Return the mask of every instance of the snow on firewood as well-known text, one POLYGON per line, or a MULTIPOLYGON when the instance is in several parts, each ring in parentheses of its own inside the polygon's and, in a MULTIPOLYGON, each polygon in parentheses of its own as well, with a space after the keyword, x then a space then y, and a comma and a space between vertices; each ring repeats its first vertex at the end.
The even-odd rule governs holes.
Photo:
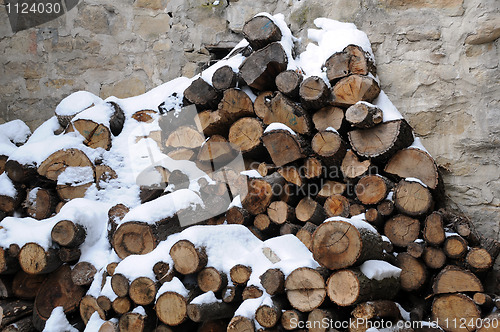
MULTIPOLYGON (((31 131, 27 125, 21 120, 14 120, 7 122, 0 125, 0 141, 2 144, 5 138, 15 145, 24 144, 27 140, 31 134, 31 131)), ((2 154, 1 150, 0 154, 2 154)))
POLYGON ((361 272, 370 279, 381 280, 387 278, 398 278, 401 273, 401 269, 385 261, 379 260, 368 260, 363 263, 360 267, 361 272))
POLYGON ((269 124, 264 131, 264 133, 266 133, 277 130, 283 130, 287 131, 291 134, 295 136, 297 135, 293 130, 284 124, 276 122, 272 122, 274 123, 269 124))
POLYGON ((17 191, 13 183, 7 175, 6 173, 2 173, 1 175, 0 173, 0 195, 2 195, 14 198, 17 196, 17 191))
POLYGON ((404 118, 387 96, 384 91, 380 91, 379 95, 378 96, 373 102, 374 105, 380 108, 383 112, 383 122, 386 122, 396 120, 404 118))
POLYGON ((56 106, 55 113, 58 115, 66 116, 70 116, 75 115, 92 106, 93 105, 97 105, 103 102, 101 98, 89 92, 85 91, 78 91, 71 94, 65 98, 56 106))
POLYGON ((54 308, 51 314, 49 319, 47 321, 43 332, 58 332, 62 331, 73 332, 78 332, 78 329, 74 328, 68 321, 65 314, 64 315, 64 310, 62 306, 57 306, 59 307, 54 308))

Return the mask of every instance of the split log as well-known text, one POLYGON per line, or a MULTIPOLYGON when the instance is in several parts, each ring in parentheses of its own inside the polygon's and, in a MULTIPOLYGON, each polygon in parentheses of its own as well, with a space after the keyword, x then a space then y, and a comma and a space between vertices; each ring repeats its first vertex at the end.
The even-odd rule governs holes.
POLYGON ((327 76, 330 81, 334 82, 340 78, 347 76, 351 74, 366 75, 370 73, 375 76, 376 74, 376 68, 370 55, 359 46, 350 44, 341 52, 335 53, 327 59, 325 66, 327 70, 327 76))
POLYGON ((255 215, 265 212, 273 199, 276 197, 275 192, 281 191, 285 182, 282 176, 277 172, 263 178, 252 178, 248 183, 247 195, 242 200, 242 207, 252 214, 255 215))
POLYGON ((265 289, 268 294, 272 296, 277 295, 284 293, 285 275, 281 270, 276 268, 272 268, 267 270, 259 277, 261 282, 262 287, 265 289))
POLYGON ((133 280, 130 284, 128 293, 130 298, 136 305, 145 306, 150 304, 154 302, 157 290, 156 282, 147 277, 140 277, 133 280))
POLYGON ((368 229, 364 228, 357 228, 347 222, 333 220, 321 224, 316 230, 313 235, 312 251, 314 258, 320 264, 330 269, 339 269, 347 267, 357 263, 361 263, 369 259, 379 259, 382 255, 382 238, 368 229))
POLYGON ((204 248, 196 248, 194 244, 187 240, 179 240, 171 247, 170 251, 170 255, 174 263, 174 268, 180 273, 185 275, 195 273, 201 271, 206 265, 208 259, 204 248))
POLYGON ((42 330, 46 321, 50 316, 54 308, 58 306, 62 306, 65 313, 70 313, 76 310, 85 292, 84 288, 77 286, 72 282, 71 275, 71 270, 68 265, 64 265, 49 276, 41 286, 35 298, 33 313, 33 324, 38 330, 42 330))
POLYGON ((340 182, 328 180, 322 186, 317 196, 316 197, 316 201, 323 204, 325 203, 327 199, 333 195, 342 195, 345 191, 347 187, 346 184, 340 182))
POLYGON ((483 272, 489 270, 493 265, 493 260, 490 254, 486 249, 482 248, 471 248, 468 253, 466 257, 466 263, 469 268, 475 272, 483 272))
POLYGON ((41 275, 29 274, 23 271, 18 271, 14 276, 12 283, 12 289, 13 295, 17 298, 28 300, 31 300, 35 298, 38 291, 43 283, 46 279, 48 275, 41 275))
POLYGON ((397 321, 401 319, 401 315, 400 310, 398 306, 395 302, 388 300, 375 300, 373 301, 365 302, 357 305, 352 312, 353 317, 359 319, 367 320, 378 317, 383 318, 389 318, 397 321))
POLYGON ((441 248, 430 247, 426 247, 423 254, 423 258, 424 262, 429 268, 434 269, 440 269, 445 265, 446 261, 446 256, 444 252, 441 248))
POLYGON ((200 77, 191 83, 189 87, 185 89, 184 94, 184 98, 190 103, 194 104, 201 109, 208 109, 216 107, 219 100, 217 91, 209 84, 200 77))
POLYGON ((206 267, 199 272, 197 276, 197 282, 199 287, 203 292, 207 292, 211 291, 215 293, 221 292, 227 285, 228 281, 227 275, 223 272, 219 271, 213 267, 206 267))
POLYGON ((395 206, 400 212, 410 216, 420 216, 425 214, 431 210, 434 204, 432 196, 429 190, 421 184, 417 182, 413 182, 402 180, 396 185, 393 197, 395 206))
POLYGON ((310 222, 308 222, 294 235, 310 250, 312 250, 312 242, 313 234, 317 227, 318 226, 310 222))
POLYGON ((327 198, 325 202, 323 207, 325 212, 328 217, 333 217, 337 216, 344 217, 348 217, 350 213, 350 206, 349 202, 347 198, 339 194, 335 194, 327 198))
POLYGON ((227 210, 226 215, 227 223, 229 224, 250 225, 252 221, 252 217, 251 215, 246 209, 235 206, 234 206, 227 210))
POLYGON ((376 161, 385 161, 398 151, 409 146, 413 141, 412 129, 405 120, 394 120, 392 121, 384 122, 372 128, 366 129, 359 129, 351 131, 348 134, 349 140, 354 151, 360 156, 373 159, 376 161))
POLYGON ((445 253, 448 257, 453 259, 457 259, 461 258, 465 256, 468 250, 468 244, 466 240, 460 236, 458 235, 453 235, 448 237, 447 237, 443 245, 443 249, 445 253))
POLYGON ((383 117, 383 113, 381 109, 374 105, 364 102, 359 102, 351 106, 347 109, 345 116, 347 121, 354 127, 364 129, 371 128, 378 124, 382 123, 383 117))
MULTIPOLYGON (((9 324, 13 323, 23 317, 29 315, 33 312, 33 303, 29 301, 16 299, 18 300, 4 300, 0 301, 0 325, 2 328, 9 324)), ((1 330, 4 331, 4 329, 1 330)))
POLYGON ((48 249, 47 251, 37 243, 29 242, 22 247, 19 256, 19 262, 20 266, 26 273, 35 274, 46 274, 55 271, 62 263, 60 260, 56 249, 48 249))
POLYGON ((242 285, 246 284, 249 279, 252 272, 251 268, 247 266, 241 264, 237 264, 230 269, 230 277, 233 283, 237 285, 242 285))
POLYGON ((255 50, 262 48, 271 43, 280 41, 282 37, 281 31, 277 25, 271 19, 266 16, 258 15, 246 22, 243 28, 242 32, 244 36, 248 41, 251 47, 255 50))
POLYGON ((473 331, 476 329, 477 325, 481 318, 480 310, 470 298, 462 294, 445 294, 435 298, 432 304, 432 320, 438 322, 439 326, 448 332, 469 331, 473 331))
POLYGON ((195 322, 204 322, 221 319, 225 319, 233 317, 234 313, 237 308, 235 304, 229 303, 220 302, 216 301, 217 302, 203 303, 191 303, 187 305, 187 314, 190 319, 195 322))
POLYGON ((262 120, 264 124, 268 125, 276 122, 285 124, 295 132, 299 134, 310 134, 312 127, 311 121, 308 114, 299 103, 294 102, 282 94, 278 92, 274 94, 270 92, 262 92, 256 99, 254 104, 255 114, 262 120))
POLYGON ((240 89, 232 88, 225 91, 223 97, 218 106, 218 111, 220 115, 223 119, 229 123, 232 123, 237 120, 244 117, 250 117, 255 115, 253 104, 251 99, 245 92, 240 89))
POLYGON ((295 330, 298 326, 299 322, 304 322, 306 319, 306 315, 303 313, 297 310, 293 309, 289 310, 286 310, 282 313, 280 322, 282 326, 286 331, 290 331, 295 330))
POLYGON ((285 166, 278 169, 278 173, 288 182, 297 186, 297 187, 301 187, 304 183, 303 177, 300 173, 298 168, 294 166, 285 166))
POLYGON ((352 150, 346 151, 346 153, 342 161, 341 166, 341 170, 344 178, 349 179, 356 179, 367 173, 371 165, 370 160, 360 161, 356 154, 352 150))
POLYGON ((414 219, 410 217, 403 215, 396 215, 387 221, 384 227, 384 233, 391 241, 395 245, 401 247, 405 247, 417 239, 420 233, 420 223, 418 219, 414 219))
POLYGON ((215 89, 219 91, 224 91, 228 89, 236 87, 238 82, 238 75, 233 70, 230 66, 226 65, 217 69, 214 73, 212 77, 212 84, 215 89))
POLYGON ((288 62, 287 56, 283 48, 280 43, 274 42, 252 53, 242 64, 239 69, 242 79, 246 82, 248 86, 261 91, 272 90, 275 88, 275 79, 278 74, 286 69, 288 62))
POLYGON ((290 98, 294 99, 298 99, 299 95, 299 91, 300 85, 303 80, 303 75, 294 70, 286 70, 277 75, 275 82, 278 90, 285 95, 290 98))
POLYGON ((223 118, 218 110, 210 111, 212 110, 206 110, 198 113, 198 119, 200 123, 201 131, 207 136, 211 136, 215 134, 225 134, 228 132, 230 124, 226 122, 224 118, 223 118))
POLYGON ((85 240, 86 234, 84 227, 69 220, 61 220, 52 228, 51 235, 52 241, 53 241, 61 246, 70 247, 72 248, 80 246, 85 240))
POLYGON ((360 101, 372 102, 380 93, 380 88, 377 82, 372 77, 357 75, 352 75, 347 77, 343 78, 334 85, 332 90, 333 100, 333 105, 336 106, 347 107, 355 104, 360 101))
POLYGON ((445 232, 443 226, 443 219, 441 214, 437 212, 434 212, 426 217, 424 224, 424 228, 422 232, 424 240, 430 245, 439 246, 445 241, 445 232))
POLYGON ((244 301, 248 299, 255 299, 260 298, 263 294, 263 290, 257 286, 255 285, 249 285, 251 286, 247 286, 243 289, 242 296, 242 300, 244 301))
POLYGON ((93 282, 95 274, 98 272, 94 265, 88 262, 83 261, 78 263, 72 268, 71 277, 74 284, 78 286, 88 286, 93 282))
POLYGON ((59 200, 58 200, 55 192, 51 190, 39 187, 35 187, 28 190, 24 204, 27 214, 31 217, 40 220, 45 219, 49 217, 55 212, 55 208, 59 200))
POLYGON ((414 291, 419 289, 423 286, 427 279, 427 270, 424 264, 419 260, 411 256, 407 253, 400 253, 397 257, 397 266, 402 270, 400 277, 401 289, 408 291, 414 291))
POLYGON ((282 225, 287 222, 294 222, 296 219, 295 213, 295 209, 284 202, 280 201, 276 201, 271 203, 267 209, 267 214, 272 222, 278 225, 282 225))
POLYGON ((128 312, 123 315, 119 318, 118 327, 120 332, 144 332, 151 331, 153 322, 152 320, 148 319, 148 315, 144 315, 138 312, 128 312))
POLYGON ((287 298, 293 308, 303 312, 308 312, 319 307, 324 301, 326 297, 326 291, 324 271, 303 267, 304 268, 299 268, 292 271, 285 281, 285 287, 287 298))
POLYGON ((72 121, 65 131, 67 132, 78 131, 84 138, 84 144, 93 149, 100 148, 107 150, 111 149, 111 139, 112 137, 110 128, 106 125, 102 123, 96 122, 90 119, 78 119, 72 121))
POLYGON ((167 156, 175 160, 194 160, 196 156, 196 151, 191 149, 183 148, 179 148, 171 151, 167 153, 167 156))
POLYGON ((228 162, 236 156, 236 152, 228 141, 223 137, 219 135, 212 135, 208 140, 204 142, 199 151, 197 156, 197 160, 201 162, 206 164, 210 163, 214 164, 215 169, 219 168, 223 164, 228 162))
POLYGON ((145 110, 140 110, 135 112, 131 117, 133 119, 137 121, 138 122, 150 123, 153 122, 154 118, 156 117, 157 111, 152 110, 148 109, 143 109, 145 110))
POLYGON ((329 131, 321 131, 315 134, 311 142, 311 145, 314 152, 321 157, 325 165, 330 166, 339 166, 344 158, 346 154, 347 150, 347 146, 341 137, 337 132, 329 131))
POLYGON ((169 134, 164 143, 164 147, 169 151, 173 149, 181 148, 194 149, 201 147, 205 140, 204 136, 195 128, 189 125, 185 125, 178 128, 169 134))
POLYGON ((295 210, 296 215, 297 219, 305 223, 310 222, 317 225, 321 224, 327 217, 324 208, 318 203, 310 197, 304 197, 298 204, 295 210))
POLYGON ((399 279, 391 277, 380 280, 367 278, 358 268, 352 268, 334 272, 328 279, 326 283, 327 293, 330 299, 339 306, 349 306, 366 301, 383 299, 388 300, 394 298, 399 291, 399 279))
POLYGON ((350 74, 349 65, 350 56, 347 52, 343 51, 341 52, 337 52, 332 55, 326 60, 325 65, 327 73, 327 77, 329 81, 333 83, 337 81, 341 78, 348 76, 350 74))
POLYGON ((344 118, 344 112, 341 108, 332 106, 325 106, 314 113, 312 118, 315 128, 319 131, 324 131, 330 127, 338 131, 341 130, 344 118))
POLYGON ((304 164, 303 171, 305 179, 309 179, 320 178, 323 174, 324 172, 323 165, 320 159, 316 157, 310 157, 305 159, 304 164))
POLYGON ((444 268, 441 271, 436 277, 434 281, 433 288, 434 294, 455 293, 468 292, 483 292, 483 286, 480 280, 471 272, 452 265, 449 265, 444 268))
POLYGON ((358 182, 355 187, 355 191, 356 195, 360 202, 366 205, 372 205, 377 204, 383 200, 386 197, 393 185, 388 179, 377 174, 378 175, 366 175, 361 178, 358 182))
POLYGON ((404 179, 409 177, 416 178, 420 180, 431 189, 436 189, 440 185, 441 181, 437 166, 433 158, 426 152, 417 148, 407 148, 399 151, 389 160, 385 167, 384 171, 388 173, 404 179))
POLYGON ((68 167, 90 167, 95 178, 94 166, 85 153, 80 150, 76 149, 69 149, 65 150, 61 150, 57 151, 52 154, 46 159, 41 163, 37 170, 38 174, 48 179, 53 181, 57 181, 60 174, 64 172, 68 167))
POLYGON ((263 152, 262 137, 264 131, 262 122, 258 119, 249 117, 245 117, 238 120, 231 125, 228 138, 230 143, 231 143, 238 147, 243 154, 255 154, 263 152))
POLYGON ((127 297, 117 297, 112 303, 112 308, 115 313, 119 315, 125 314, 125 313, 130 311, 132 304, 129 298, 127 297))
POLYGON ((87 324, 91 317, 96 311, 102 320, 106 319, 104 310, 98 305, 97 301, 93 296, 89 295, 85 295, 81 300, 79 306, 80 316, 85 324, 87 324))
POLYGON ((276 298, 272 298, 272 304, 268 305, 269 304, 263 304, 258 307, 255 313, 255 319, 262 327, 267 328, 272 328, 278 324, 280 320, 283 309, 285 305, 284 300, 276 298))
POLYGON ((323 80, 323 79, 317 76, 310 76, 305 79, 300 85, 299 93, 302 105, 306 108, 312 110, 317 110, 327 105, 331 92, 329 88, 323 80))

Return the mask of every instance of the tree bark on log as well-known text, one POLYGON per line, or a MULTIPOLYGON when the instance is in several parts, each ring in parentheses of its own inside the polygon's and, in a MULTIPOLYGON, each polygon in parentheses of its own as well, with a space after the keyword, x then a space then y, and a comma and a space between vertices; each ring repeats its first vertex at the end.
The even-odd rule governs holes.
POLYGON ((236 87, 239 79, 237 73, 235 73, 231 67, 226 65, 217 69, 214 73, 212 77, 212 84, 215 89, 219 91, 223 91, 232 88, 236 87))
POLYGON ((204 322, 221 319, 225 319, 233 317, 235 310, 236 312, 237 306, 231 303, 217 302, 208 303, 196 304, 191 303, 187 305, 187 314, 190 319, 195 322, 204 322))
POLYGON ((184 97, 188 102, 196 105, 200 110, 207 109, 212 109, 217 106, 219 99, 217 91, 209 84, 200 77, 191 83, 191 84, 184 92, 184 97))
POLYGON ((248 41, 251 47, 255 50, 260 49, 273 42, 277 42, 281 40, 282 36, 281 30, 279 28, 271 19, 266 16, 261 16, 259 15, 254 17, 244 24, 242 32, 244 36, 248 41))
POLYGON ((381 123, 383 119, 383 113, 381 109, 376 106, 363 102, 359 102, 351 106, 347 109, 345 115, 347 121, 354 127, 364 129, 372 128, 376 125, 381 123))
POLYGON ((317 76, 310 76, 305 79, 300 85, 299 93, 302 105, 306 108, 312 110, 317 110, 327 105, 331 92, 329 88, 323 80, 323 79, 317 76))
POLYGON ((37 187, 28 190, 26 199, 24 205, 26 209, 27 214, 33 218, 40 220, 48 218, 55 212, 55 207, 59 201, 56 194, 53 190, 37 187))
POLYGON ((294 70, 286 70, 277 75, 275 82, 278 90, 285 95, 290 98, 296 100, 299 98, 299 91, 300 85, 303 80, 303 75, 294 70))

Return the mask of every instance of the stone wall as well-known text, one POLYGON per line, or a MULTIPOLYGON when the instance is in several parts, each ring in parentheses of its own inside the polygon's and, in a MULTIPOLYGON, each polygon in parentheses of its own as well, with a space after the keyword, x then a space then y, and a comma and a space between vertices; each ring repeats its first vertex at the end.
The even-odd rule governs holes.
POLYGON ((88 90, 104 98, 113 95, 120 97, 137 95, 173 78, 183 75, 190 77, 199 72, 207 62, 218 57, 242 38, 240 34, 244 22, 258 12, 284 13, 295 35, 307 39, 306 28, 313 28, 313 19, 321 16, 354 23, 368 34, 374 49, 383 88, 413 127, 444 172, 448 195, 472 217, 482 233, 499 239, 500 207, 500 87, 499 54, 500 18, 497 0, 249 0, 84 0, 65 15, 42 26, 13 34, 8 22, 5 7, 0 5, 0 122, 21 118, 34 128, 50 116, 59 100, 75 90, 88 90))

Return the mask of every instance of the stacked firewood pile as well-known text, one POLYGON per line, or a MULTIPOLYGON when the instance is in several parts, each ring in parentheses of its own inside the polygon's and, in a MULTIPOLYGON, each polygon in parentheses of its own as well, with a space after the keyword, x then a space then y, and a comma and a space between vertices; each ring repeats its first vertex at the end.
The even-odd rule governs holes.
POLYGON ((72 331, 70 324, 83 331, 365 331, 374 327, 405 331, 499 331, 499 274, 491 270, 500 250, 499 242, 478 235, 468 218, 445 207, 442 181, 436 163, 380 88, 372 55, 354 42, 329 55, 317 77, 292 66, 293 55, 286 42, 289 32, 280 17, 255 16, 243 29, 246 40, 204 77, 190 80, 181 92, 162 96, 164 102, 151 109, 133 107, 118 99, 104 101, 94 95, 80 93, 65 102, 74 111, 56 110, 57 116, 35 131, 27 143, 6 136, 13 148, 0 157, 0 274, 0 324, 4 331, 72 331), (167 163, 153 163, 133 185, 124 185, 126 158, 110 162, 123 148, 120 139, 139 125, 149 128, 132 139, 132 144, 153 143, 142 147, 167 158, 167 163), (62 322, 56 308, 61 306, 69 322, 62 322), (121 199, 121 192, 136 194, 136 199, 121 199))

